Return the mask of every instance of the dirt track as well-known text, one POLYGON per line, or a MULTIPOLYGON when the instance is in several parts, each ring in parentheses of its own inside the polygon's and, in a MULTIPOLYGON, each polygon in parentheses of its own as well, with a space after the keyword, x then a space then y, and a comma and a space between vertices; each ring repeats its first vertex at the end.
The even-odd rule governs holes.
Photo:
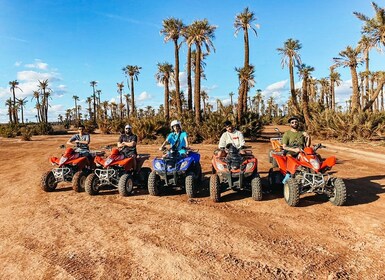
MULTIPOLYGON (((150 196, 143 189, 128 197, 120 197, 117 191, 109 191, 95 197, 72 191, 69 184, 61 185, 54 193, 45 193, 39 188, 41 174, 52 167, 48 162, 49 156, 62 154, 57 147, 67 140, 68 136, 33 137, 33 142, 23 142, 13 139, 0 139, 1 162, 0 179, 0 279, 241 279, 385 279, 385 174, 383 168, 385 161, 381 159, 371 160, 370 155, 352 155, 352 150, 340 150, 337 144, 320 152, 325 156, 336 154, 339 164, 334 168, 335 176, 344 178, 348 191, 347 206, 335 208, 325 197, 309 195, 302 198, 298 208, 290 208, 281 196, 265 195, 262 201, 256 202, 246 195, 227 192, 223 202, 216 204, 210 201, 207 190, 203 190, 198 198, 188 201, 185 194, 178 192, 159 197, 150 196)), ((261 178, 266 178, 269 165, 267 158, 269 142, 250 143, 259 161, 261 178)), ((210 160, 214 145, 195 145, 202 155, 203 169, 207 175, 210 170, 210 160)), ((117 136, 92 135, 92 147, 98 147, 107 143, 116 143, 117 136)), ((150 153, 152 158, 160 153, 155 145, 138 146, 139 153, 150 153)), ((207 180, 202 183, 207 188, 207 180)), ((349 148, 356 148, 352 143, 349 148)))

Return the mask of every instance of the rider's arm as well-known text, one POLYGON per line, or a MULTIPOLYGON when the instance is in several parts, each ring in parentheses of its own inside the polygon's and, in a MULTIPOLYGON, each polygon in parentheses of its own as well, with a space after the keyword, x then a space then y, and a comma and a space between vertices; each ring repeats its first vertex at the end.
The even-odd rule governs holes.
POLYGON ((68 140, 66 144, 71 145, 75 145, 80 141, 76 140, 77 138, 76 136, 78 135, 75 135, 73 136, 68 140))
POLYGON ((240 147, 246 146, 245 145, 245 140, 243 135, 244 134, 239 131, 238 135, 239 134, 238 138, 239 136, 239 143, 240 147))
POLYGON ((300 149, 299 148, 291 147, 289 145, 289 139, 290 141, 289 137, 287 133, 286 132, 283 136, 282 141, 283 146, 282 144, 284 150, 291 151, 296 153, 300 152, 300 149))
POLYGON ((163 150, 164 148, 164 147, 168 142, 169 141, 165 140, 159 149, 159 150, 163 150))
POLYGON ((219 142, 218 147, 218 148, 222 149, 220 148, 225 148, 226 146, 226 133, 223 133, 221 137, 219 142))
POLYGON ((309 147, 311 144, 311 139, 310 135, 306 132, 303 132, 303 136, 305 137, 305 143, 306 147, 309 147))
POLYGON ((83 144, 87 144, 87 146, 90 142, 90 138, 89 134, 86 134, 82 136, 86 139, 84 140, 78 140, 77 143, 83 144))
POLYGON ((187 134, 186 135, 184 138, 185 144, 185 148, 188 148, 189 146, 187 134))

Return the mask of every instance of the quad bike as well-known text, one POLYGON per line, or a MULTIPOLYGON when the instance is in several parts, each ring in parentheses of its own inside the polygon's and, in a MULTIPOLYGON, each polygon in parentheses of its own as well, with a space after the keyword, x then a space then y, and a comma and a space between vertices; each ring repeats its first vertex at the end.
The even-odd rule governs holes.
POLYGON ((308 193, 325 194, 329 197, 329 201, 336 206, 342 206, 346 201, 346 187, 344 181, 340 178, 331 177, 328 172, 336 163, 336 157, 334 156, 324 159, 323 159, 316 152, 319 148, 327 148, 321 144, 318 144, 311 147, 306 147, 300 150, 297 158, 287 155, 280 155, 274 154, 272 155, 278 163, 279 169, 269 172, 269 182, 273 184, 281 182, 283 185, 284 198, 288 205, 297 207, 301 194, 308 193))
MULTIPOLYGON (((77 193, 84 189, 85 185, 84 185, 86 177, 95 169, 95 165, 93 161, 94 157, 98 155, 103 155, 105 152, 97 151, 90 151, 88 157, 77 148, 67 148, 61 158, 55 157, 51 157, 50 160, 51 164, 57 166, 51 170, 44 173, 41 178, 41 187, 44 191, 49 192, 54 191, 57 186, 58 182, 72 182, 72 187, 77 193)), ((66 147, 63 144, 61 147, 62 148, 66 147)))
POLYGON ((135 186, 145 187, 151 169, 147 167, 142 167, 145 160, 149 159, 149 154, 139 154, 135 157, 125 157, 123 153, 117 148, 112 148, 110 155, 106 158, 96 156, 95 159, 96 168, 93 173, 88 175, 85 181, 85 190, 90 195, 97 195, 103 187, 111 186, 118 189, 119 194, 122 196, 127 196, 132 193, 134 185, 135 186))
POLYGON ((258 173, 258 160, 253 155, 251 150, 243 149, 238 149, 230 143, 226 148, 227 154, 225 157, 221 157, 220 153, 214 155, 212 159, 212 174, 210 178, 210 197, 215 202, 219 202, 221 198, 221 193, 229 189, 229 188, 236 191, 246 190, 251 191, 251 195, 254 200, 258 201, 262 200, 262 190, 261 179, 258 173))
POLYGON ((156 157, 153 161, 153 170, 150 174, 148 180, 148 190, 150 195, 156 196, 160 195, 164 188, 169 187, 173 188, 176 187, 180 187, 184 188, 188 197, 192 198, 196 196, 198 183, 200 184, 202 176, 202 171, 200 161, 200 155, 197 150, 195 150, 184 148, 187 152, 185 156, 180 155, 178 151, 172 147, 169 149, 164 149, 164 157, 156 157))
POLYGON ((273 168, 279 167, 278 166, 278 165, 272 154, 276 154, 281 155, 283 154, 282 137, 282 134, 278 128, 273 129, 278 133, 278 137, 276 137, 270 138, 270 142, 272 146, 268 153, 269 162, 271 163, 273 168))

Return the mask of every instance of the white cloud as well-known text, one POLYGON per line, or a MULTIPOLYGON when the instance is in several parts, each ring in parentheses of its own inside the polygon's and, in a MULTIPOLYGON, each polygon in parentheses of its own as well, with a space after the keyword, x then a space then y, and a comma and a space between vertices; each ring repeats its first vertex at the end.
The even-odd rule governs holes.
POLYGON ((152 97, 150 94, 145 91, 141 93, 138 97, 138 101, 143 101, 151 99, 152 97))
POLYGON ((30 64, 26 64, 25 67, 28 68, 34 68, 42 70, 48 70, 48 64, 41 61, 42 60, 36 59, 35 58, 35 63, 30 64))
POLYGON ((23 63, 20 61, 18 61, 14 63, 14 66, 18 67, 23 63))
POLYGON ((288 80, 282 80, 284 81, 280 81, 267 86, 265 90, 265 92, 269 92, 280 91, 286 89, 286 86, 288 82, 288 80))

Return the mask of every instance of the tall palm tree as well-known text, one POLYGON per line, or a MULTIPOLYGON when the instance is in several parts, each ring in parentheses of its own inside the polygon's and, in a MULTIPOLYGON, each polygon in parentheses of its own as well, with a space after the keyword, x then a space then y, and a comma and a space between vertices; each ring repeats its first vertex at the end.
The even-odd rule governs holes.
POLYGON ((33 95, 31 99, 31 100, 36 99, 36 104, 35 108, 37 109, 37 116, 38 122, 41 122, 40 105, 40 95, 39 91, 33 91, 33 95))
POLYGON ((136 65, 127 65, 124 69, 123 67, 124 72, 130 77, 130 81, 131 87, 130 85, 131 91, 131 111, 134 116, 136 114, 135 109, 134 87, 134 80, 138 81, 138 76, 140 73, 141 67, 140 67, 136 65))
MULTIPOLYGON (((373 38, 368 37, 364 35, 363 35, 358 43, 358 47, 361 49, 363 56, 364 61, 365 59, 365 71, 366 73, 370 73, 369 64, 369 53, 372 47, 373 48, 374 47, 376 43, 373 38)), ((366 95, 367 97, 369 94, 369 78, 367 74, 365 81, 365 85, 366 95)))
POLYGON ((234 93, 232 92, 229 93, 230 99, 230 103, 232 109, 233 107, 233 99, 234 93))
POLYGON ((164 41, 166 42, 172 40, 174 44, 175 66, 174 72, 175 74, 175 87, 176 93, 177 109, 179 117, 182 113, 182 108, 180 94, 179 70, 179 50, 180 46, 178 42, 179 39, 182 34, 182 31, 185 27, 182 20, 171 17, 167 19, 162 21, 163 29, 159 32, 165 36, 164 41))
POLYGON ((88 108, 87 110, 90 118, 91 120, 92 114, 92 109, 91 107, 92 99, 91 97, 87 97, 86 100, 87 105, 88 103, 88 108))
POLYGON ((363 111, 365 111, 371 108, 373 104, 376 100, 379 95, 380 92, 383 91, 383 88, 385 84, 385 72, 381 71, 380 70, 377 74, 378 78, 377 87, 375 91, 373 93, 370 99, 363 109, 363 111))
POLYGON ((26 104, 29 101, 25 100, 28 98, 26 97, 24 98, 17 99, 17 102, 19 107, 21 111, 22 124, 23 123, 24 125, 24 108, 26 104))
POLYGON ((262 98, 262 91, 261 89, 257 89, 256 94, 253 98, 253 102, 255 106, 255 112, 258 114, 260 114, 260 105, 262 98))
MULTIPOLYGON (((248 6, 244 11, 239 14, 237 14, 235 20, 234 24, 235 30, 235 35, 237 35, 240 30, 243 30, 244 34, 244 68, 249 66, 249 37, 248 33, 249 29, 253 31, 257 37, 256 28, 259 28, 259 25, 255 24, 255 28, 252 23, 257 20, 256 19, 254 12, 249 11, 248 6)), ((242 108, 242 115, 247 109, 247 97, 249 89, 246 85, 241 85, 239 93, 240 98, 239 99, 243 101, 242 108)))
POLYGON ((307 128, 311 127, 310 126, 310 116, 309 105, 308 88, 308 84, 311 73, 312 72, 314 71, 314 67, 308 66, 304 64, 302 64, 298 66, 299 72, 299 74, 302 79, 302 109, 305 121, 307 128))
POLYGON ((122 97, 123 97, 122 94, 124 86, 124 82, 120 82, 122 83, 117 83, 117 92, 119 93, 120 101, 119 107, 120 109, 120 115, 121 119, 124 117, 123 110, 124 107, 122 97))
POLYGON ((96 124, 96 117, 97 119, 96 112, 96 96, 95 87, 96 87, 98 82, 96 81, 92 81, 91 80, 90 85, 93 89, 93 95, 92 93, 93 103, 93 123, 96 124))
POLYGON ((160 83, 164 85, 164 104, 165 108, 164 112, 166 120, 169 121, 170 114, 169 109, 169 96, 170 90, 169 92, 169 87, 174 81, 174 72, 172 64, 170 64, 166 62, 162 63, 157 63, 158 71, 155 76, 156 80, 160 83))
POLYGON ((42 98, 41 109, 41 115, 43 123, 47 123, 48 121, 48 113, 49 101, 48 101, 52 90, 49 88, 48 87, 48 79, 42 81, 38 80, 39 84, 38 86, 40 90, 42 98))
MULTIPOLYGON (((235 68, 236 72, 238 72, 239 86, 240 88, 244 87, 248 87, 249 88, 253 87, 255 83, 254 78, 254 66, 252 65, 248 65, 247 67, 237 68, 235 68)), ((239 95, 238 97, 237 114, 237 120, 238 124, 241 124, 243 114, 246 110, 245 102, 246 103, 247 103, 247 99, 245 100, 243 99, 247 96, 243 95, 239 95)), ((240 89, 239 91, 240 93, 244 90, 240 89)))
POLYGON ((8 111, 9 121, 12 125, 13 121, 13 104, 11 96, 10 98, 6 100, 5 105, 8 106, 8 111))
POLYGON ((127 117, 129 117, 130 113, 129 104, 130 106, 130 94, 125 94, 124 97, 125 97, 126 107, 127 113, 127 117))
POLYGON ((277 50, 282 56, 281 65, 283 69, 285 65, 289 67, 290 82, 291 102, 295 110, 294 114, 300 112, 297 100, 295 87, 294 82, 294 66, 302 64, 300 56, 298 51, 300 50, 302 46, 299 41, 300 40, 296 40, 289 38, 284 44, 283 48, 277 48, 277 50))
POLYGON ((79 101, 79 97, 75 95, 73 95, 72 98, 74 99, 75 107, 74 106, 75 112, 75 119, 78 120, 79 118, 79 113, 78 108, 77 101, 79 101))
POLYGON ((203 103, 203 113, 206 114, 206 112, 207 102, 209 97, 206 91, 204 90, 202 90, 200 96, 201 94, 201 98, 203 103))
POLYGON ((215 52, 215 49, 212 41, 214 38, 214 32, 217 27, 210 25, 207 19, 194 21, 190 26, 191 30, 190 36, 187 40, 187 45, 190 46, 194 44, 196 48, 195 65, 196 65, 195 69, 194 96, 195 117, 196 125, 201 123, 200 105, 201 79, 201 67, 197 67, 201 65, 201 55, 202 47, 206 48, 207 53, 210 53, 210 48, 211 46, 215 52))
POLYGON ((18 123, 18 119, 16 107, 16 98, 15 89, 20 89, 18 90, 22 91, 20 87, 18 87, 19 83, 17 80, 14 80, 9 82, 10 87, 10 91, 12 94, 12 98, 13 98, 12 102, 12 106, 11 111, 12 109, 12 115, 13 121, 14 123, 18 123))
MULTIPOLYGON (((329 79, 325 77, 318 79, 318 82, 321 86, 320 92, 321 90, 321 92, 319 100, 319 104, 323 106, 325 103, 325 99, 328 100, 327 96, 328 94, 330 84, 329 83, 329 79)), ((326 104, 328 102, 327 100, 326 104)))
POLYGON ((335 86, 339 86, 341 83, 341 76, 339 72, 334 71, 334 67, 332 65, 330 68, 329 80, 330 78, 330 86, 331 102, 331 106, 332 110, 334 110, 336 109, 335 102, 335 86))
POLYGON ((96 112, 98 112, 97 116, 99 116, 100 104, 100 100, 101 100, 100 96, 102 92, 99 88, 98 90, 96 90, 97 97, 96 100, 96 112))
POLYGON ((357 66, 362 63, 362 58, 359 56, 360 52, 360 47, 355 47, 347 46, 345 50, 339 52, 339 57, 333 59, 337 67, 343 66, 344 67, 349 67, 351 72, 352 80, 352 86, 353 92, 351 100, 351 113, 356 114, 360 107, 359 92, 359 88, 357 70, 357 66))
MULTIPOLYGON (((188 49, 187 54, 186 70, 187 74, 187 102, 188 110, 192 112, 192 81, 191 77, 192 73, 192 64, 193 62, 191 45, 187 44, 188 49)), ((182 31, 182 34, 184 38, 184 40, 186 43, 188 39, 191 35, 190 34, 190 26, 185 26, 182 31)))
POLYGON ((364 22, 364 24, 362 28, 362 33, 368 35, 368 37, 372 39, 376 44, 385 46, 385 8, 382 8, 378 6, 375 2, 372 2, 372 6, 375 12, 375 14, 373 18, 371 18, 359 12, 353 12, 354 15, 358 18, 364 22))

